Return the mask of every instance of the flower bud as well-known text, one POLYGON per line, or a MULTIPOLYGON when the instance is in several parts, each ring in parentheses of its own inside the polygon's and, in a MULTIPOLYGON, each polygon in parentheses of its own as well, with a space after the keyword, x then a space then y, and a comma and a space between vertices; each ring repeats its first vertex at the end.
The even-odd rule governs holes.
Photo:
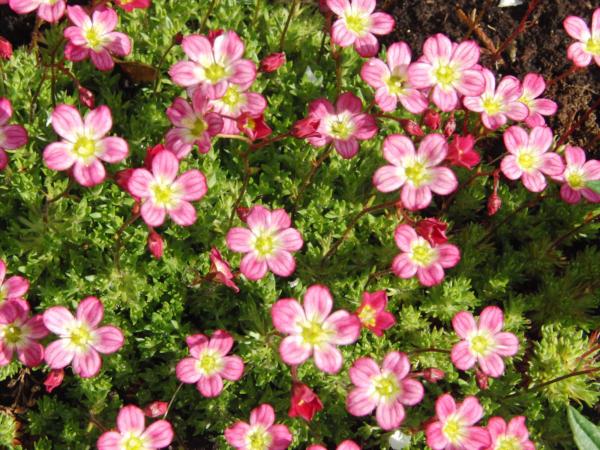
POLYGON ((217 29, 213 30, 210 30, 207 37, 211 44, 214 44, 214 41, 216 38, 224 33, 224 30, 222 29, 217 29))
POLYGON ((429 109, 427 111, 426 109, 423 119, 423 123, 428 127, 433 130, 437 130, 439 128, 441 120, 440 114, 437 111, 429 109))
POLYGON ((135 169, 131 168, 127 168, 116 172, 114 179, 117 184, 122 190, 126 192, 133 197, 136 202, 140 202, 140 198, 134 195, 130 192, 128 184, 131 177, 135 169))
POLYGON ((158 144, 153 147, 148 147, 147 150, 146 156, 144 160, 144 167, 151 171, 152 168, 152 161, 156 155, 165 149, 163 145, 164 144, 158 144))
POLYGON ((237 120, 237 125, 240 130, 253 141, 259 139, 263 139, 271 134, 272 132, 271 128, 267 125, 262 114, 258 116, 251 116, 247 113, 243 113, 237 120))
POLYGON ((64 371, 61 369, 56 369, 50 371, 44 382, 45 389, 50 394, 54 389, 62 384, 64 377, 64 371))
POLYGON ((447 224, 435 218, 428 218, 422 220, 417 223, 416 228, 416 232, 430 243, 433 245, 445 244, 448 240, 445 233, 447 229, 447 224))
POLYGON ((475 138, 471 135, 462 136, 456 135, 450 144, 449 143, 447 158, 450 163, 454 165, 464 167, 470 170, 480 162, 481 158, 479 154, 474 150, 475 138))
POLYGON ((236 209, 236 213, 242 222, 246 223, 247 222, 247 218, 251 211, 251 208, 243 207, 239 207, 236 209))
POLYGON ((280 68, 286 62, 286 58, 285 53, 281 52, 282 53, 273 53, 265 57, 260 63, 260 71, 267 73, 273 72, 280 68))
POLYGON ((425 135, 424 131, 421 128, 415 121, 408 119, 402 119, 401 118, 400 123, 404 130, 409 134, 413 136, 421 137, 425 135))
POLYGON ((501 199, 496 192, 493 192, 490 196, 488 200, 487 207, 488 216, 492 216, 496 214, 501 207, 502 203, 501 199))
POLYGON ((317 394, 305 384, 298 382, 294 382, 293 385, 292 392, 291 405, 288 414, 291 417, 301 417, 309 423, 317 412, 323 409, 323 405, 317 394))
POLYGON ((456 128, 456 121, 454 116, 454 112, 452 114, 446 123, 444 127, 444 134, 446 137, 450 137, 455 132, 456 128))
POLYGON ((155 418, 164 415, 166 412, 168 407, 168 403, 160 401, 155 401, 144 408, 143 411, 146 416, 151 418, 155 418))
POLYGON ((160 235, 155 231, 151 230, 148 236, 147 244, 150 252, 156 259, 160 259, 162 257, 163 253, 164 244, 162 239, 160 235))
POLYGON ((95 99, 94 95, 91 91, 86 88, 82 86, 78 86, 78 89, 79 101, 86 106, 91 109, 95 109, 95 99))
POLYGON ((8 60, 12 57, 13 50, 12 45, 9 41, 4 38, 0 36, 0 58, 8 60))
POLYGON ((312 137, 319 134, 317 131, 320 123, 319 119, 309 116, 309 117, 296 121, 293 126, 291 133, 294 137, 302 139, 308 137, 312 137))
POLYGON ((489 380, 488 376, 478 369, 476 369, 475 375, 477 384, 481 390, 487 390, 489 386, 488 382, 489 380))
POLYGON ((423 378, 427 381, 431 383, 436 383, 441 380, 445 377, 445 372, 437 368, 427 368, 422 372, 423 374, 423 378))

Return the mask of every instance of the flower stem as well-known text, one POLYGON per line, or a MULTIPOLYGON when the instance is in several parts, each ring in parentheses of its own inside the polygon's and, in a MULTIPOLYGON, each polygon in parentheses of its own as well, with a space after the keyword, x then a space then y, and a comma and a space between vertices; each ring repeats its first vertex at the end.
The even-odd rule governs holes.
POLYGON ((208 18, 219 1, 220 0, 212 0, 200 24, 199 28, 199 32, 202 33, 207 22, 208 18))
POLYGON ((287 19, 284 26, 280 39, 279 46, 279 52, 282 52, 284 47, 285 39, 288 29, 298 4, 298 0, 293 0, 289 10, 287 19))
POLYGON ((565 240, 587 225, 600 217, 600 213, 593 215, 588 215, 580 225, 570 230, 559 237, 552 242, 548 248, 547 253, 552 249, 556 247, 565 240))
POLYGON ((182 387, 184 383, 182 381, 178 386, 171 398, 169 402, 166 410, 164 414, 162 419, 164 420, 167 416, 174 401, 178 393, 182 387))
POLYGON ((427 353, 431 352, 438 353, 450 354, 449 350, 434 348, 419 348, 407 352, 407 354, 412 355, 423 353, 427 353))
POLYGON ((313 179, 318 169, 329 155, 334 147, 330 143, 326 148, 322 154, 317 160, 313 162, 311 170, 307 176, 304 180, 302 184, 299 192, 294 202, 294 205, 292 211, 293 216, 297 210, 300 206, 300 204, 305 192, 313 179))
POLYGON ((35 90, 30 103, 29 120, 30 125, 34 124, 33 123, 33 117, 37 103, 41 90, 43 84, 46 80, 48 75, 48 68, 49 67, 45 66, 39 83, 35 90))
MULTIPOLYGON (((357 223, 363 216, 367 214, 378 210, 385 209, 395 206, 398 202, 396 198, 395 200, 390 201, 372 206, 365 206, 350 222, 342 235, 332 246, 322 259, 321 264, 333 256, 342 243, 347 239, 350 233, 353 229, 357 223)), ((372 196, 368 199, 367 203, 375 196, 372 196)))
POLYGON ((336 87, 336 93, 338 97, 341 93, 342 85, 342 56, 341 47, 339 50, 336 46, 332 40, 331 45, 331 51, 332 57, 335 63, 336 87))
POLYGON ((249 159, 249 151, 245 151, 240 154, 243 164, 244 175, 242 187, 234 204, 231 212, 228 224, 228 228, 231 228, 236 212, 241 203, 247 189, 249 182, 251 173, 249 159))
POLYGON ((156 68, 156 77, 154 83, 153 93, 156 94, 160 85, 160 81, 161 79, 160 74, 162 66, 169 52, 175 47, 176 43, 172 41, 168 48, 164 51, 162 55, 156 68))
POLYGON ((579 120, 575 124, 571 125, 567 131, 561 136, 556 145, 555 148, 559 148, 575 130, 581 128, 585 123, 592 112, 600 106, 600 97, 598 97, 594 103, 587 109, 579 120))
POLYGON ((590 374, 595 372, 600 371, 600 366, 595 368, 590 368, 578 371, 575 371, 565 375, 560 376, 555 378, 541 383, 530 388, 526 389, 521 392, 511 394, 505 397, 507 398, 511 398, 520 396, 530 392, 539 390, 547 386, 564 380, 573 377, 577 376, 590 374))
POLYGON ((539 0, 530 0, 527 11, 522 18, 518 25, 504 42, 500 46, 497 50, 492 56, 492 61, 496 61, 501 55, 501 54, 512 42, 526 27, 526 22, 529 17, 532 13, 539 2, 539 0))
POLYGON ((584 67, 579 67, 575 65, 573 65, 569 67, 569 68, 559 75, 553 78, 548 81, 546 86, 547 88, 563 80, 573 74, 583 70, 586 68, 584 67))

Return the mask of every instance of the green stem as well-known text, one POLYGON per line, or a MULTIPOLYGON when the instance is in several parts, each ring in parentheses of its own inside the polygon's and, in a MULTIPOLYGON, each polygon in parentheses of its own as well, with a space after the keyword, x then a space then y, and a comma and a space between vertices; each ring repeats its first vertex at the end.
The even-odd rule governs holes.
POLYGON ((170 51, 174 48, 176 44, 175 42, 171 42, 171 43, 167 49, 162 54, 156 69, 156 80, 155 78, 153 93, 156 94, 158 90, 160 83, 161 78, 160 74, 162 66, 166 57, 170 51))
POLYGON ((280 39, 279 46, 279 52, 282 52, 284 47, 285 39, 288 29, 292 19, 295 12, 296 7, 298 4, 299 0, 293 0, 288 13, 287 19, 284 26, 280 39))
POLYGON ((212 0, 200 24, 199 31, 201 34, 203 31, 209 16, 212 12, 213 10, 216 6, 219 1, 220 0, 212 0))
POLYGON ((294 202, 294 206, 292 210, 292 217, 299 207, 305 193, 316 173, 319 168, 327 158, 331 152, 333 147, 330 143, 324 151, 320 157, 314 162, 313 162, 311 170, 307 176, 304 180, 302 184, 299 192, 294 202))
POLYGON ((164 415, 163 416, 162 420, 166 419, 166 418, 175 399, 178 393, 181 389, 184 383, 182 381, 178 386, 171 398, 169 402, 166 410, 164 415))
POLYGON ((570 230, 559 237, 552 242, 548 248, 547 253, 549 253, 551 249, 557 246, 569 237, 587 225, 595 220, 600 217, 600 213, 592 215, 584 219, 584 221, 578 226, 570 230))
POLYGON ((249 157, 249 152, 245 151, 241 153, 242 162, 243 162, 244 175, 242 187, 234 204, 231 212, 228 224, 228 228, 231 228, 236 212, 242 201, 248 187, 251 174, 250 168, 249 157))
POLYGON ((547 386, 564 380, 573 377, 577 376, 590 374, 595 372, 600 371, 600 367, 595 368, 591 368, 578 371, 572 372, 568 374, 560 376, 527 389, 521 392, 508 395, 506 398, 511 398, 523 395, 527 393, 539 390, 547 386))

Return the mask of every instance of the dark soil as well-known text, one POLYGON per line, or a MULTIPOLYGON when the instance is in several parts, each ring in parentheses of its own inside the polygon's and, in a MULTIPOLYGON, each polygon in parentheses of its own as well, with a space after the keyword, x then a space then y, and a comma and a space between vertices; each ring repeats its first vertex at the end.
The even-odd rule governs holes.
MULTIPOLYGON (((396 20, 396 32, 383 38, 385 44, 404 39, 411 47, 414 54, 420 54, 423 42, 429 36, 440 31, 456 41, 465 40, 470 26, 459 19, 461 9, 468 17, 480 18, 476 23, 497 49, 509 37, 527 11, 528 1, 517 7, 498 8, 498 0, 462 0, 450 2, 439 0, 388 0, 378 2, 384 10, 393 15, 396 20)), ((482 38, 475 33, 471 33, 470 38, 474 39, 483 47, 481 63, 503 75, 511 74, 521 78, 528 72, 539 72, 547 80, 558 76, 570 67, 570 62, 566 57, 567 49, 572 40, 563 29, 562 22, 568 15, 579 15, 589 23, 594 9, 598 5, 589 0, 540 0, 526 23, 526 27, 502 54, 502 61, 492 61, 491 54, 482 38)), ((546 121, 559 136, 574 125, 575 129, 567 142, 581 146, 598 157, 600 137, 600 113, 594 111, 584 120, 585 113, 598 99, 600 88, 600 71, 593 65, 549 87, 544 95, 559 103, 558 114, 546 121)))

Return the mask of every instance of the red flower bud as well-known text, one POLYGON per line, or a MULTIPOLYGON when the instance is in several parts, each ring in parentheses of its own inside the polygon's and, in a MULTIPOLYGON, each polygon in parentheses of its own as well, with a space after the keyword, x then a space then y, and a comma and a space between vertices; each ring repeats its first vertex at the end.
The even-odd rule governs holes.
POLYGON ((405 131, 409 134, 414 136, 421 137, 425 135, 424 131, 421 128, 415 121, 408 119, 402 119, 401 118, 400 123, 405 131))
POLYGON ((441 380, 445 377, 445 372, 437 368, 426 368, 422 373, 425 380, 431 383, 436 383, 441 380))
POLYGON ((247 222, 247 218, 251 210, 251 208, 243 207, 239 207, 236 209, 236 213, 240 219, 241 220, 245 223, 247 222))
POLYGON ((141 206, 139 202, 140 201, 136 201, 133 206, 132 209, 132 215, 136 215, 140 213, 141 207, 141 206))
POLYGON ((164 245, 163 241, 161 237, 158 233, 153 230, 151 230, 148 236, 147 244, 150 252, 156 259, 160 259, 163 254, 164 245))
POLYGON ((9 41, 0 36, 0 58, 8 60, 12 57, 13 50, 12 45, 9 41))
POLYGON ((155 418, 164 415, 166 412, 168 407, 168 403, 160 401, 155 401, 144 408, 143 411, 146 416, 151 418, 155 418))
POLYGON ((285 53, 281 52, 282 53, 273 53, 267 56, 261 60, 260 65, 260 71, 267 73, 273 72, 279 69, 286 62, 286 58, 285 53))
POLYGON ((416 228, 416 232, 425 239, 433 245, 436 245, 446 243, 448 240, 445 233, 447 229, 447 224, 435 218, 428 218, 422 220, 417 223, 416 228))
POLYGON ((488 216, 492 216, 496 214, 501 207, 502 203, 501 199, 496 192, 493 192, 488 199, 487 208, 488 216))
POLYGON ((455 132, 456 128, 456 121, 454 116, 454 112, 452 114, 446 123, 444 129, 444 133, 446 137, 449 137, 455 132))
POLYGON ((214 30, 210 30, 207 37, 211 44, 213 44, 215 39, 224 33, 224 30, 222 29, 216 29, 214 30))
POLYGON ((95 99, 94 95, 91 91, 86 88, 82 86, 78 86, 79 101, 86 106, 91 109, 95 109, 95 99))
POLYGON ((299 382, 294 382, 292 392, 291 405, 288 414, 291 417, 301 417, 307 421, 310 422, 317 412, 323 409, 323 405, 317 394, 304 384, 299 382))
POLYGON ((426 109, 423 119, 423 123, 428 127, 433 130, 437 130, 439 128, 441 120, 440 114, 437 111, 429 109, 427 111, 426 109))
POLYGON ((327 0, 319 0, 319 6, 320 12, 325 13, 330 13, 331 11, 331 10, 327 4, 327 0))
POLYGON ((292 128, 291 134, 295 137, 301 139, 314 136, 320 134, 317 132, 320 122, 319 118, 309 117, 299 120, 295 122, 292 128))
POLYGON ((184 36, 183 35, 180 31, 173 36, 172 40, 175 45, 181 45, 184 36))
POLYGON ((212 247, 209 256, 211 264, 210 271, 206 278, 225 285, 226 286, 238 293, 239 289, 233 280, 235 278, 228 263, 224 259, 216 247, 212 247))
POLYGON ((472 135, 467 135, 465 136, 455 136, 451 143, 449 144, 447 158, 451 164, 464 167, 470 170, 480 162, 480 155, 474 150, 475 140, 472 135))
POLYGON ((151 171, 152 168, 152 161, 157 154, 165 149, 163 145, 164 144, 158 144, 153 147, 148 147, 147 150, 146 156, 144 160, 144 167, 151 171))
POLYGON ((119 187, 133 197, 136 202, 140 202, 140 198, 134 195, 130 192, 128 184, 131 177, 135 169, 131 168, 127 168, 129 169, 124 169, 116 172, 115 177, 115 181, 119 187))
POLYGON ((61 369, 55 369, 50 372, 44 381, 44 385, 47 392, 51 393, 54 389, 62 384, 64 377, 64 371, 61 369))
POLYGON ((488 376, 478 369, 477 368, 475 373, 476 379, 476 381, 478 385, 481 390, 487 390, 488 388, 488 376))

